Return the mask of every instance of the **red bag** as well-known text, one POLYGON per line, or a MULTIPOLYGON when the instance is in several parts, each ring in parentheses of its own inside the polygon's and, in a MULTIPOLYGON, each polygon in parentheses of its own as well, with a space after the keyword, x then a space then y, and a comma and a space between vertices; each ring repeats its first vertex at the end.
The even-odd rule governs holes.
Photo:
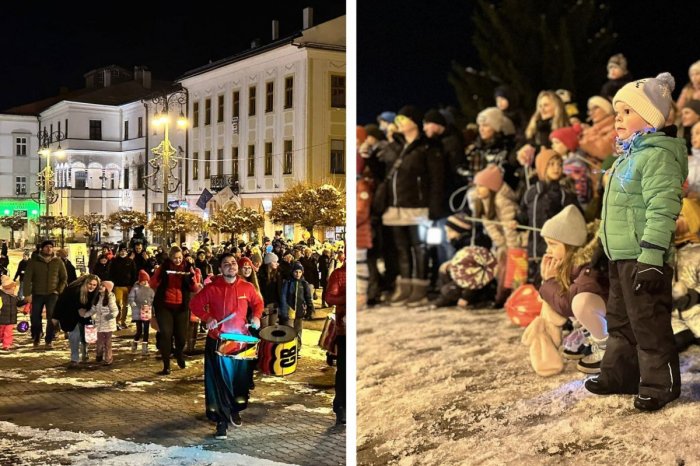
POLYGON ((512 289, 518 287, 527 281, 528 271, 528 262, 527 251, 522 248, 509 248, 507 252, 506 269, 503 287, 507 289, 512 289))
POLYGON ((525 284, 516 289, 510 296, 506 302, 504 307, 508 316, 513 323, 522 327, 527 327, 540 313, 542 305, 542 300, 536 288, 531 284, 525 284))

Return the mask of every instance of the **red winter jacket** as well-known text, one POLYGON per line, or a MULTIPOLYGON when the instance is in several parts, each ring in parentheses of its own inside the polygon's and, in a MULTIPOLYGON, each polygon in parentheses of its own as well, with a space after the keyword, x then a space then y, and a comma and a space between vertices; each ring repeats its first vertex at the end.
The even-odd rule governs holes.
POLYGON ((556 312, 565 317, 574 317, 571 304, 574 297, 578 294, 584 292, 588 292, 596 294, 600 296, 607 302, 609 287, 609 283, 606 276, 591 268, 589 264, 573 267, 570 277, 572 282, 567 293, 562 294, 560 285, 555 278, 544 281, 540 287, 539 291, 541 298, 551 306, 556 312))
POLYGON ((356 235, 357 249, 368 249, 372 248, 372 236, 370 216, 370 210, 372 202, 372 183, 366 178, 358 179, 356 188, 357 192, 356 209, 357 207, 357 220, 356 235))
POLYGON ((218 338, 221 333, 229 333, 250 334, 245 324, 249 305, 252 309, 254 317, 260 318, 264 308, 264 303, 252 284, 238 277, 232 284, 227 283, 223 276, 214 276, 211 282, 192 298, 190 302, 190 311, 204 322, 213 317, 218 323, 233 312, 237 315, 215 329, 209 330, 208 337, 218 338))
POLYGON ((158 297, 158 289, 163 279, 163 274, 167 272, 168 278, 167 287, 164 294, 164 304, 172 306, 177 306, 183 303, 183 296, 182 292, 183 284, 183 279, 190 276, 193 278, 190 285, 190 291, 197 292, 201 283, 201 273, 199 269, 188 264, 184 260, 178 267, 168 259, 161 267, 157 268, 149 282, 149 286, 155 291, 158 297))
POLYGON ((330 276, 328 280, 328 285, 326 293, 326 300, 328 304, 336 306, 336 321, 337 335, 346 335, 346 326, 345 322, 346 312, 346 266, 344 262, 343 266, 335 270, 330 276))

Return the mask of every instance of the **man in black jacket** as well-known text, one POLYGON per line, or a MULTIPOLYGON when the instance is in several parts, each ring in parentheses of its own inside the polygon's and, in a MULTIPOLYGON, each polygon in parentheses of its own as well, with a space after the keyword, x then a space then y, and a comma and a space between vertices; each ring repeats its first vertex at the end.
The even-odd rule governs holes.
POLYGON ((116 299, 117 306, 120 311, 117 321, 118 325, 122 328, 127 328, 126 320, 128 309, 128 295, 132 286, 137 280, 137 269, 134 260, 128 257, 128 252, 126 247, 122 247, 119 251, 117 256, 110 262, 109 269, 109 277, 114 283, 114 292, 116 299))

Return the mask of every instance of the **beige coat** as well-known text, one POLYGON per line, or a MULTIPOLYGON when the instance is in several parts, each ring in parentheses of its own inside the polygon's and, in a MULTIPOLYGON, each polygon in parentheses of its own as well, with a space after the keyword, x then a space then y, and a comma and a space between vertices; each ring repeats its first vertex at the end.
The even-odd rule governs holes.
MULTIPOLYGON (((502 188, 496 193, 495 202, 496 217, 494 222, 506 223, 516 219, 518 208, 517 197, 507 183, 503 183, 502 188)), ((520 247, 519 235, 517 230, 505 228, 505 226, 499 224, 486 221, 484 224, 486 231, 493 243, 493 248, 501 248, 504 246, 508 248, 513 248, 520 247)), ((488 209, 488 204, 485 202, 485 208, 488 209)), ((486 212, 487 216, 490 212, 486 212)))

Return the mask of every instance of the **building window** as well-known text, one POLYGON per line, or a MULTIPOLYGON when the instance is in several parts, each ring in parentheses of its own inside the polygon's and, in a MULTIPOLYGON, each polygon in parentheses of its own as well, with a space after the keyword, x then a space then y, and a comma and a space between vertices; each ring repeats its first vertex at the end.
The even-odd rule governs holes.
POLYGON ((253 117, 256 113, 256 88, 255 86, 251 86, 250 88, 249 86, 249 108, 248 115, 253 117))
POLYGON ((283 174, 287 175, 293 173, 293 149, 292 140, 284 140, 284 157, 283 170, 283 174))
POLYGON ((68 119, 65 119, 65 126, 64 137, 67 138, 68 138, 68 119))
POLYGON ((205 158, 204 175, 204 179, 206 180, 210 179, 211 175, 211 151, 205 151, 205 158))
POLYGON ((16 183, 16 195, 26 195, 27 193, 27 187, 26 176, 17 176, 15 177, 16 183))
POLYGON ((265 111, 267 112, 271 112, 273 111, 274 101, 274 82, 270 81, 270 82, 266 83, 266 98, 265 111))
POLYGON ((87 170, 79 170, 74 173, 75 177, 75 186, 73 186, 77 189, 86 189, 87 181, 87 170))
POLYGON ((344 140, 337 140, 333 139, 335 140, 331 140, 330 161, 330 170, 331 174, 344 174, 345 172, 344 140))
POLYGON ((237 146, 233 146, 235 147, 232 147, 232 174, 235 180, 238 180, 239 176, 239 150, 237 146))
POLYGON ((116 181, 115 173, 113 171, 110 175, 110 189, 115 189, 116 181))
POLYGON ((233 92, 232 101, 232 116, 235 117, 239 117, 240 115, 239 108, 240 110, 240 93, 239 91, 235 91, 233 92))
POLYGON ((293 107, 293 85, 294 81, 293 76, 290 76, 285 79, 285 101, 284 108, 289 109, 293 107))
POLYGON ((15 136, 15 152, 16 156, 27 156, 28 144, 28 136, 15 136))
POLYGON ((130 189, 130 171, 129 167, 125 167, 123 173, 124 185, 123 189, 130 189))
POLYGON ((211 99, 206 99, 205 102, 205 126, 211 124, 211 99))
POLYGON ((265 161, 264 176, 268 176, 272 175, 273 157, 272 150, 273 146, 272 142, 265 142, 265 161))
POLYGON ((53 142, 53 137, 54 133, 53 128, 53 124, 50 124, 49 141, 49 142, 53 142))
POLYGON ((89 120, 89 140, 102 140, 102 129, 101 120, 89 120))
POLYGON ((57 123, 57 128, 58 134, 59 132, 59 137, 63 135, 60 134, 61 132, 61 123, 59 120, 57 123))
POLYGON ((254 177, 255 175, 255 145, 249 145, 248 148, 248 177, 254 177))
POLYGON ((138 117, 138 138, 144 137, 143 136, 143 117, 138 117))
POLYGON ((193 106, 193 127, 198 127, 199 125, 199 103, 194 101, 193 106))
POLYGON ((219 94, 218 99, 218 107, 217 122, 223 122, 224 120, 224 96, 219 94))
POLYGON ((145 164, 141 164, 137 166, 137 189, 144 189, 145 185, 145 178, 146 174, 145 169, 145 164))
POLYGON ((333 75, 331 77, 331 107, 336 108, 346 108, 345 99, 345 76, 333 75))
POLYGON ((217 152, 217 175, 223 175, 224 167, 223 153, 223 149, 218 149, 217 152))
POLYGON ((199 156, 198 152, 194 152, 193 155, 192 168, 193 180, 198 180, 199 168, 199 156))
POLYGON ((128 121, 124 121, 124 140, 128 140, 129 138, 129 123, 128 121))

